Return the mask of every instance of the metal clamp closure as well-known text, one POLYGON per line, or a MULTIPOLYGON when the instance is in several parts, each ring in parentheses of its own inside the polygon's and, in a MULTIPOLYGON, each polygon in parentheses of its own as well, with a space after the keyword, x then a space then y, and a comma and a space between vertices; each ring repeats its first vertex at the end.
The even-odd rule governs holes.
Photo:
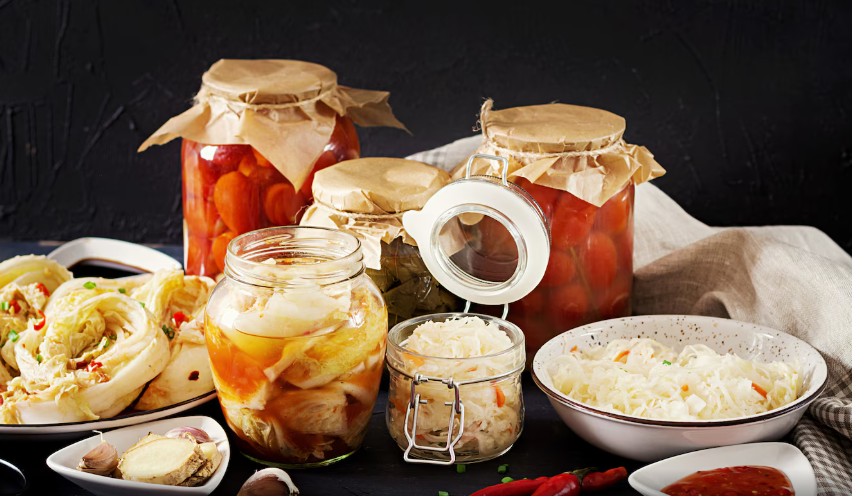
POLYGON ((409 444, 404 453, 404 460, 411 463, 419 463, 441 465, 454 465, 456 457, 453 446, 461 439, 464 429, 464 407, 460 399, 459 386, 454 381, 452 377, 446 378, 427 376, 417 373, 412 380, 411 387, 410 401, 407 407, 404 428, 404 432, 409 444), (431 382, 441 382, 454 391, 454 400, 443 404, 451 407, 446 444, 444 448, 418 445, 416 441, 417 423, 420 405, 427 404, 428 400, 421 399, 420 394, 416 392, 416 387, 422 383, 431 382), (413 458, 410 451, 416 448, 421 450, 437 452, 448 452, 451 459, 444 461, 413 458), (457 414, 459 419, 459 427, 457 435, 453 438, 454 426, 457 414), (409 419, 413 408, 414 412, 414 419, 409 432, 409 419))
POLYGON ((477 158, 480 158, 499 161, 502 165, 502 170, 501 177, 503 185, 509 187, 508 180, 509 161, 506 158, 493 155, 477 153, 472 155, 468 160, 466 167, 465 179, 470 179, 473 161, 477 158))

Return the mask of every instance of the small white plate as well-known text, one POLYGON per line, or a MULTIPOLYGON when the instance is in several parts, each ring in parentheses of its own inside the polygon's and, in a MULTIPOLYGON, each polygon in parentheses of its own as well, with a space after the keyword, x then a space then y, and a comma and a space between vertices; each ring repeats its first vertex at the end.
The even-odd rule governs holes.
POLYGON ((644 467, 632 473, 629 478, 630 485, 644 496, 666 496, 660 491, 665 487, 695 472, 735 466, 767 466, 783 471, 792 482, 796 496, 814 496, 818 493, 816 479, 811 465, 802 452, 795 446, 785 443, 755 443, 743 445, 735 445, 692 452, 663 460, 644 467))
POLYGON ((47 257, 67 267, 71 267, 75 264, 85 260, 90 260, 93 264, 113 268, 125 269, 129 268, 138 270, 140 272, 155 272, 161 269, 178 269, 183 267, 179 262, 166 254, 152 248, 124 241, 104 238, 89 237, 77 239, 66 243, 51 252, 47 257))
POLYGON ((163 434, 174 428, 188 426, 199 428, 205 431, 216 444, 222 456, 222 462, 214 474, 205 484, 195 487, 169 486, 129 481, 81 472, 76 469, 82 457, 96 447, 101 441, 101 436, 97 435, 69 446, 51 455, 47 460, 47 465, 56 472, 86 490, 100 496, 113 496, 117 494, 124 496, 168 495, 207 495, 213 492, 220 483, 227 469, 230 458, 230 448, 226 432, 213 418, 201 416, 168 419, 115 430, 103 434, 105 440, 116 448, 120 456, 148 433, 163 434))

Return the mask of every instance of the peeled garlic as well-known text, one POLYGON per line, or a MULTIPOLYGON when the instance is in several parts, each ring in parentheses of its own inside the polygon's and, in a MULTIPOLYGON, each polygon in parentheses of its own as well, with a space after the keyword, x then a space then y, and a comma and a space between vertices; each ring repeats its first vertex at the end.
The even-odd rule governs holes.
POLYGON ((239 492, 237 496, 286 496, 299 495, 299 491, 293 483, 289 475, 283 470, 276 468, 267 468, 257 472, 246 481, 239 492))
POLYGON ((174 428, 165 434, 166 437, 175 438, 185 438, 193 441, 199 444, 205 443, 213 441, 205 431, 201 429, 189 426, 174 428))
POLYGON ((104 476, 110 476, 112 472, 116 469, 118 462, 117 450, 110 444, 105 441, 101 435, 101 443, 82 458, 78 466, 78 470, 88 473, 104 476))

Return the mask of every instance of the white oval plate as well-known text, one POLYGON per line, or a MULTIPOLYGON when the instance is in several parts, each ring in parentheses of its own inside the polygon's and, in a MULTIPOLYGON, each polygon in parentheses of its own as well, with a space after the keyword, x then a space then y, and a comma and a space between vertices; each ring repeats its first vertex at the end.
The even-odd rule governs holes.
POLYGON ((216 398, 216 392, 212 391, 205 394, 177 404, 162 408, 148 411, 141 411, 126 415, 89 421, 68 423, 46 424, 16 424, 12 425, 0 424, 0 440, 13 437, 17 440, 28 437, 36 437, 48 435, 77 433, 131 426, 165 418, 186 411, 216 398))
POLYGON ((169 419, 120 429, 105 433, 103 436, 106 441, 114 446, 120 455, 149 433, 164 434, 173 428, 191 426, 205 430, 216 444, 222 456, 222 462, 216 471, 204 485, 193 487, 169 486, 129 481, 81 472, 76 469, 82 457, 96 447, 101 441, 101 436, 97 435, 76 443, 56 452, 47 459, 47 465, 54 471, 83 488, 99 496, 112 496, 118 494, 125 496, 168 495, 207 495, 213 492, 223 478, 230 460, 230 448, 226 432, 212 417, 195 416, 169 419))
POLYGON ((161 269, 177 269, 182 268, 180 262, 162 252, 145 246, 124 241, 105 238, 88 237, 78 239, 65 243, 51 252, 47 257, 69 268, 80 261, 91 260, 93 264, 120 269, 132 268, 142 272, 155 272, 161 269))
POLYGON ((813 468, 802 452, 794 446, 786 443, 756 443, 745 445, 735 445, 698 451, 669 458, 644 467, 632 473, 628 480, 630 485, 644 496, 666 496, 661 491, 666 486, 696 472, 728 467, 749 465, 754 466, 767 466, 783 471, 791 481, 796 496, 813 496, 817 494, 817 485, 813 468))

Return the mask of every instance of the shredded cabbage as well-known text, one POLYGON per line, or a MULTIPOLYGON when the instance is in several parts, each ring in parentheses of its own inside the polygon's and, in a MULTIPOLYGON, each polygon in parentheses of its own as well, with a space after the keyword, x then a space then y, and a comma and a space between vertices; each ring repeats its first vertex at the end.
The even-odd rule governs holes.
POLYGON ((613 340, 605 346, 595 346, 587 350, 574 350, 550 360, 545 367, 554 387, 573 400, 610 412, 663 420, 710 420, 734 418, 762 413, 787 405, 798 398, 802 385, 798 362, 792 365, 781 362, 764 363, 744 359, 732 354, 721 355, 705 345, 688 345, 679 353, 652 339, 613 340))

